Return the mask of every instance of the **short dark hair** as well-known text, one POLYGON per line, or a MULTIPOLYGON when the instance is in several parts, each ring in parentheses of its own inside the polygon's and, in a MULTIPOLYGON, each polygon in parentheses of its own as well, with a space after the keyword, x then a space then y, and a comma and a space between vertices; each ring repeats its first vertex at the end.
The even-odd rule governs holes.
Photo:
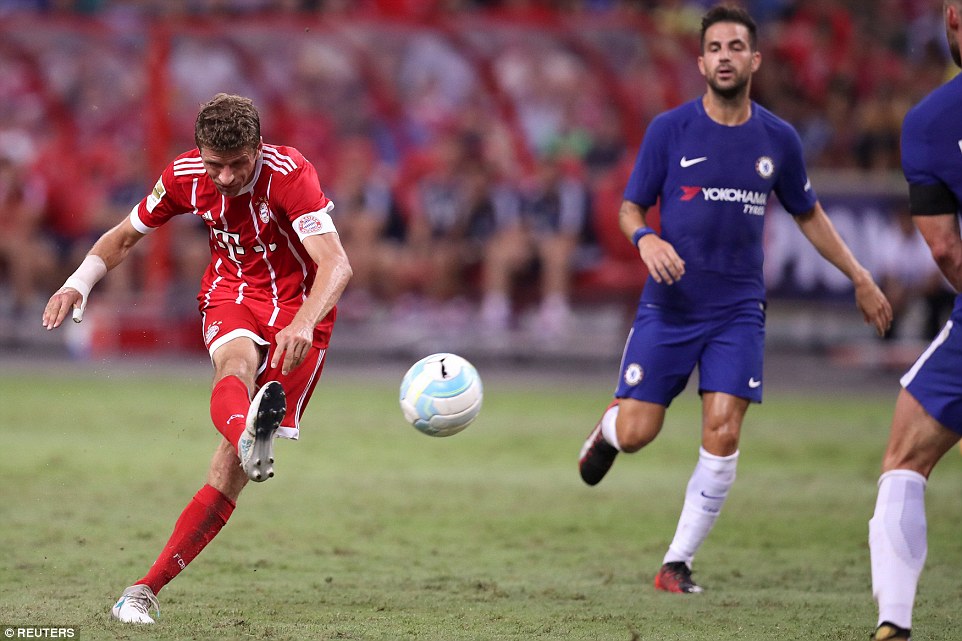
POLYGON ((241 149, 256 149, 261 139, 259 114, 251 99, 241 96, 223 93, 219 93, 201 107, 195 122, 195 142, 197 147, 219 152, 231 151, 241 149))
POLYGON ((703 51, 705 44, 705 36, 708 29, 715 24, 722 22, 731 22, 741 24, 745 26, 749 32, 749 44, 752 51, 757 50, 757 25, 749 13, 744 9, 740 7, 729 5, 717 5, 712 8, 703 16, 701 24, 701 45, 703 51))

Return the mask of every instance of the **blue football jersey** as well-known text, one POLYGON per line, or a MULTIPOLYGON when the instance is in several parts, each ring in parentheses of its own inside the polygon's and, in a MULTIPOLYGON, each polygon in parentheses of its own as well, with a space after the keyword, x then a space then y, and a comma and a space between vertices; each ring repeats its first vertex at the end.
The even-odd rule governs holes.
MULTIPOLYGON (((907 181, 912 186, 942 185, 954 195, 957 207, 962 201, 962 121, 959 117, 959 109, 962 104, 962 75, 957 75, 951 80, 933 91, 906 114, 903 123, 901 142, 902 167, 907 181)), ((952 318, 962 320, 962 294, 956 297, 952 318)))
POLYGON ((764 220, 770 195, 773 191, 787 211, 795 216, 811 211, 818 200, 806 174, 800 139, 791 125, 752 101, 750 119, 742 125, 731 127, 714 122, 706 113, 700 98, 657 116, 648 127, 623 199, 648 208, 660 201, 661 233, 685 262, 685 275, 673 285, 659 284, 649 277, 642 294, 641 304, 664 307, 689 314, 710 315, 717 310, 750 301, 764 302, 763 257, 764 220))
POLYGON ((901 141, 902 167, 908 184, 928 185, 941 183, 955 194, 956 200, 962 204, 962 131, 962 120, 957 116, 962 100, 962 75, 959 75, 932 92, 908 112, 904 118, 901 141))

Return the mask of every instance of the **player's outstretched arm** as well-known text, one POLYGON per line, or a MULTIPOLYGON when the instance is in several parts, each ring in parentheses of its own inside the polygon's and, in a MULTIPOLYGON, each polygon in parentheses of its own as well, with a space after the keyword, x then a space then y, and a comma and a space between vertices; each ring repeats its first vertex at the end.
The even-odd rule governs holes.
POLYGON ((294 368, 300 365, 308 354, 313 341, 313 333, 316 326, 336 305, 353 273, 347 256, 336 232, 306 237, 302 243, 318 267, 312 290, 288 326, 280 330, 276 335, 276 347, 271 360, 271 367, 275 367, 282 362, 282 373, 287 374, 294 368))
POLYGON ((635 203, 626 200, 622 203, 619 213, 619 224, 622 231, 629 240, 634 243, 649 272, 656 282, 670 285, 677 281, 683 276, 685 269, 685 263, 676 252, 673 246, 654 233, 646 233, 639 238, 635 236, 641 228, 647 229, 645 218, 647 208, 643 208, 635 203))
POLYGON ((820 204, 816 203, 815 207, 808 213, 794 217, 802 232, 823 257, 845 274, 854 284, 856 303, 867 323, 873 325, 880 336, 884 335, 890 328, 893 316, 891 305, 870 274, 857 260, 840 236, 820 204))
POLYGON ((144 235, 137 231, 130 222, 129 218, 125 218, 122 222, 104 234, 94 245, 80 266, 50 298, 43 313, 43 325, 48 331, 59 327, 72 311, 75 322, 81 321, 90 290, 108 271, 123 261, 131 249, 144 235))

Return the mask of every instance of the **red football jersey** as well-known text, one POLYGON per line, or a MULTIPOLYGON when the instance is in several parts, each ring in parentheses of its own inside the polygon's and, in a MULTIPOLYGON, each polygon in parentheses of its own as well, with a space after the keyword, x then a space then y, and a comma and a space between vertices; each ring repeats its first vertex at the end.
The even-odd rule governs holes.
MULTIPOLYGON (((336 231, 329 213, 334 205, 322 192, 314 167, 295 148, 264 144, 250 183, 235 197, 221 195, 207 174, 198 149, 179 155, 165 170, 151 193, 132 210, 130 217, 135 228, 142 233, 148 233, 177 215, 190 214, 202 218, 208 227, 211 261, 205 272, 198 297, 201 312, 211 306, 229 302, 241 304, 246 297, 269 303, 276 308, 292 306, 298 308, 311 289, 317 267, 300 240, 306 236, 336 231)), ((325 321, 333 322, 333 311, 325 321)))

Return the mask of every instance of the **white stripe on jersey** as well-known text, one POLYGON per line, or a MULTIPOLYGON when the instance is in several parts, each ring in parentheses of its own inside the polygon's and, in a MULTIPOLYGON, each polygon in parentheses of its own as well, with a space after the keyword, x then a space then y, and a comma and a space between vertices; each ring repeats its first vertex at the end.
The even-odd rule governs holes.
POLYGON ((265 155, 263 159, 263 163, 282 175, 290 174, 291 170, 285 166, 281 164, 277 164, 274 159, 270 158, 265 155))
POLYGON ((173 162, 173 172, 175 176, 197 174, 202 174, 206 172, 202 160, 198 158, 184 158, 173 162))
POLYGON ((302 296, 302 300, 306 299, 307 295, 307 290, 306 281, 308 273, 307 267, 292 242, 290 237, 278 223, 272 211, 271 216, 277 226, 278 230, 284 237, 287 242, 290 252, 295 258, 300 265, 302 270, 302 278, 301 282, 302 296))
MULTIPOLYGON (((291 241, 290 237, 279 223, 273 211, 269 209, 271 218, 280 233, 286 240, 291 254, 297 261, 301 267, 302 271, 301 287, 302 293, 302 300, 306 300, 307 294, 306 280, 308 272, 307 267, 303 260, 291 241)), ((271 195, 272 181, 271 176, 266 187, 266 195, 269 200, 271 195)))
POLYGON ((219 274, 220 268, 223 263, 223 259, 218 258, 214 266, 214 273, 217 273, 218 275, 212 282, 208 290, 204 296, 204 310, 210 305, 210 298, 212 294, 217 287, 219 283, 224 277, 219 274))
POLYGON ((279 172, 285 175, 298 168, 292 157, 280 153, 277 148, 265 145, 263 148, 263 156, 270 166, 279 172))
POLYGON ((311 390, 315 380, 318 376, 318 373, 323 363, 326 353, 326 349, 320 349, 318 358, 313 371, 302 394, 296 401, 294 415, 294 427, 299 430, 299 417, 303 410, 304 405, 306 401, 308 390, 311 390))
MULTIPOLYGON (((254 208, 254 203, 252 199, 249 204, 249 210, 251 218, 252 227, 255 231, 255 241, 261 249, 260 254, 267 267, 270 277, 272 297, 272 303, 277 309, 278 294, 275 270, 268 256, 268 248, 261 239, 258 231, 258 215, 254 208)), ((272 178, 272 175, 268 180, 268 192, 272 178)))
POLYGON ((241 304, 244 298, 244 294, 243 293, 247 286, 248 286, 244 278, 242 267, 240 264, 236 264, 236 278, 240 281, 240 285, 238 287, 238 295, 236 299, 234 303, 241 304))

